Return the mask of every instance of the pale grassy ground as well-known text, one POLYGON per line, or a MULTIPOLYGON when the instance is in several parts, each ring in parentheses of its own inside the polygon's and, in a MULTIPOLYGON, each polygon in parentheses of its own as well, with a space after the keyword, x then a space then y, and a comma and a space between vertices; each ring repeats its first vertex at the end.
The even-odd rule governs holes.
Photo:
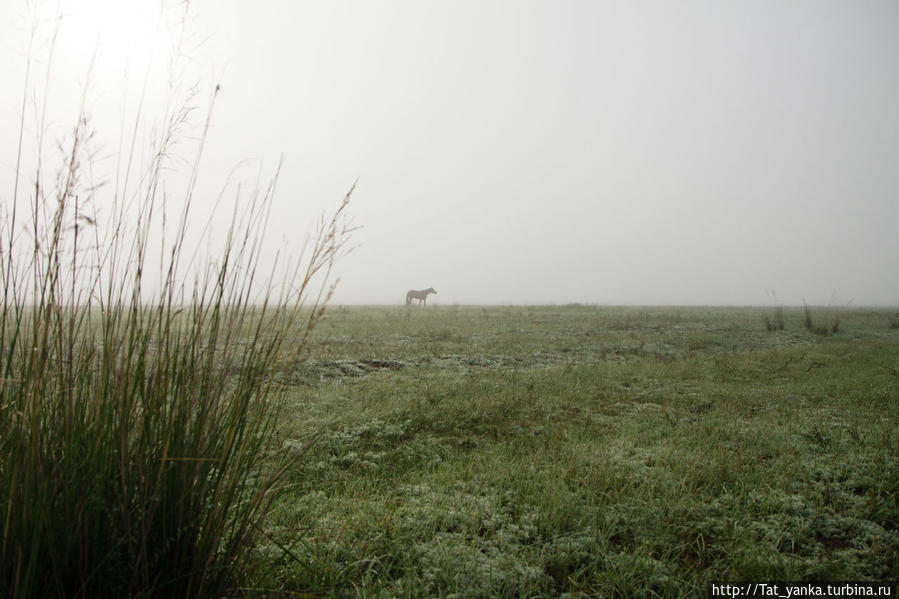
MULTIPOLYGON (((703 596, 707 580, 896 579, 899 575, 899 329, 891 327, 890 311, 841 310, 839 333, 828 337, 804 330, 802 309, 785 310, 786 330, 766 332, 762 309, 515 307, 335 308, 315 333, 307 363, 283 378, 290 387, 290 407, 280 433, 284 446, 302 456, 290 474, 291 490, 276 508, 260 549, 259 588, 327 596, 703 596)), ((812 310, 823 319, 827 309, 812 310)))

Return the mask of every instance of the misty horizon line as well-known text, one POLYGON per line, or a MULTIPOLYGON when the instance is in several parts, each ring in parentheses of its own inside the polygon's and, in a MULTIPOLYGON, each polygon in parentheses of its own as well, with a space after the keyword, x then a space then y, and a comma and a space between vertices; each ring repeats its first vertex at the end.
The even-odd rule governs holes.
POLYGON ((739 303, 720 303, 634 302, 609 303, 597 302, 462 302, 439 302, 435 301, 424 306, 410 305, 393 302, 377 302, 343 301, 328 303, 328 308, 351 307, 366 307, 379 308, 396 307, 407 308, 411 310, 444 307, 583 307, 606 308, 757 308, 765 309, 788 308, 801 309, 805 307, 837 309, 861 309, 884 310, 899 309, 899 303, 888 304, 822 303, 789 303, 767 304, 739 303))
MULTIPOLYGON (((696 308, 719 309, 801 309, 806 307, 818 309, 895 311, 899 315, 899 303, 786 303, 771 304, 749 303, 631 302, 585 302, 581 301, 559 302, 521 302, 509 301, 435 302, 424 305, 395 302, 334 301, 316 304, 320 308, 401 308, 411 310, 434 308, 490 308, 515 307, 530 308, 554 307, 619 308, 656 308, 687 309, 696 308)), ((265 306, 271 311, 292 306, 292 302, 273 303, 250 301, 244 304, 232 306, 232 310, 259 309, 265 306)), ((192 302, 170 304, 173 312, 177 314, 194 307, 192 302)), ((144 309, 155 309, 166 304, 154 301, 142 301, 137 304, 144 309)), ((112 307, 107 306, 106 310, 133 307, 134 302, 123 302, 112 307)), ((104 310, 102 306, 91 303, 77 305, 77 307, 104 310)), ((25 310, 33 310, 39 308, 35 304, 25 303, 20 306, 25 310)), ((314 304, 309 303, 299 306, 302 310, 312 308, 314 304)), ((66 307, 73 307, 69 304, 59 304, 66 307)))

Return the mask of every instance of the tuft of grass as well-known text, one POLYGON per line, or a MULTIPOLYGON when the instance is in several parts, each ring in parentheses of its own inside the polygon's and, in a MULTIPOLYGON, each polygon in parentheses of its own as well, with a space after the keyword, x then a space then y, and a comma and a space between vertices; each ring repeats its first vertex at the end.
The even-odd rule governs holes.
POLYGON ((105 221, 94 207, 100 192, 91 180, 92 130, 83 103, 53 184, 44 185, 46 166, 38 145, 33 187, 19 189, 20 171, 0 231, 0 595, 8 597, 222 597, 243 584, 256 534, 278 492, 292 455, 280 451, 274 437, 284 395, 273 374, 293 367, 312 330, 320 321, 333 288, 326 280, 349 232, 344 215, 352 188, 329 220, 322 218, 305 265, 290 266, 276 295, 276 277, 259 272, 262 241, 277 174, 270 186, 238 204, 221 251, 208 265, 190 259, 187 228, 205 135, 200 136, 182 199, 180 225, 166 236, 165 209, 176 197, 162 179, 192 108, 187 103, 172 111, 143 171, 130 174, 134 145, 119 157, 127 173, 140 182, 126 192, 116 187, 111 214, 105 221))
POLYGON ((817 335, 828 336, 835 334, 840 331, 840 315, 836 308, 832 307, 831 308, 825 322, 823 324, 819 322, 816 323, 810 307, 804 303, 803 305, 804 325, 806 329, 817 335))
POLYGON ((776 331, 785 329, 784 312, 782 306, 778 306, 772 309, 772 313, 770 316, 766 314, 764 317, 765 326, 767 331, 776 331))
POLYGON ((785 329, 784 312, 783 305, 778 300, 775 292, 773 290, 769 292, 766 292, 774 303, 775 304, 770 314, 765 314, 763 318, 765 325, 767 331, 776 331, 785 329))

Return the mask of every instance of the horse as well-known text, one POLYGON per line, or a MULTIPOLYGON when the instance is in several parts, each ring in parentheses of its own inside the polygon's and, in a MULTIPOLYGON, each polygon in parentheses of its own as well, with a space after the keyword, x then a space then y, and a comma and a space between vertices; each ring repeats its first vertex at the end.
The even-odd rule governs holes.
POLYGON ((411 305, 413 300, 419 300, 419 304, 426 304, 428 294, 435 294, 437 293, 433 288, 429 288, 425 290, 411 290, 407 292, 406 297, 406 305, 411 305))

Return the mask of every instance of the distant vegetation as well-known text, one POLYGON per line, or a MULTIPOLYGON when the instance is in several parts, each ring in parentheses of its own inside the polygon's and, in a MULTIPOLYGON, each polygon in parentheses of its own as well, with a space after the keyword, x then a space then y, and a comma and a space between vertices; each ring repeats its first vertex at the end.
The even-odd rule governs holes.
POLYGON ((764 318, 766 329, 770 331, 784 330, 785 326, 783 306, 778 306, 773 308, 770 315, 766 314, 764 318))
POLYGON ((774 305, 770 312, 765 314, 763 317, 767 331, 773 331, 784 330, 785 326, 783 304, 779 302, 775 291, 767 291, 768 296, 772 301, 774 305))
POLYGON ((803 305, 803 321, 806 329, 818 335, 832 335, 840 331, 840 315, 838 309, 833 305, 828 309, 824 321, 822 322, 813 317, 812 309, 806 304, 803 305))

